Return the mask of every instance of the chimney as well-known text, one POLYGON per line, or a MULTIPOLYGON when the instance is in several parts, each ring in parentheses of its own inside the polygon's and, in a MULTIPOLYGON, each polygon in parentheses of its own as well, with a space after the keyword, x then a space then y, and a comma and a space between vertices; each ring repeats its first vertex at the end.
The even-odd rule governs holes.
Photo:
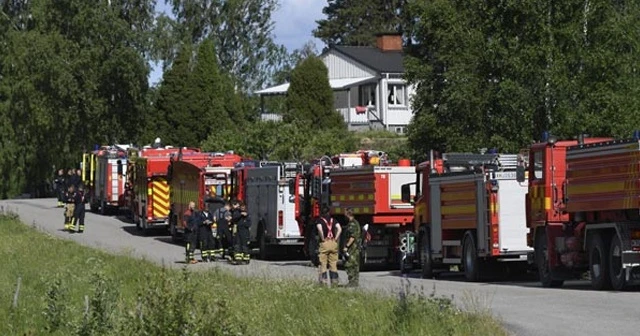
POLYGON ((403 47, 402 39, 402 35, 399 33, 381 33, 376 35, 376 45, 380 50, 384 52, 389 51, 402 51, 403 47))

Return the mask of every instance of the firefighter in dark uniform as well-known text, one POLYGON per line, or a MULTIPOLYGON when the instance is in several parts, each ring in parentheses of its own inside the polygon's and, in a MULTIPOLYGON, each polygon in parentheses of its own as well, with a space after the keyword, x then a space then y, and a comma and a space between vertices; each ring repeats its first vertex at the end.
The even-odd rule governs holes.
POLYGON ((75 196, 76 198, 75 186, 72 184, 70 184, 64 197, 64 203, 66 204, 65 209, 65 230, 69 231, 73 231, 73 222, 74 218, 73 218, 75 210, 75 196))
POLYGON ((185 212, 183 216, 183 222, 186 245, 185 247, 186 251, 186 262, 192 264, 197 263, 195 256, 195 250, 197 243, 198 239, 197 234, 197 214, 195 210, 195 202, 191 201, 188 208, 185 212))
POLYGON ((213 214, 209 211, 206 205, 203 210, 198 213, 198 233, 200 244, 201 255, 204 262, 215 261, 215 256, 213 252, 214 246, 212 228, 214 221, 213 214))
POLYGON ((84 224, 86 208, 85 204, 87 203, 84 187, 81 183, 75 196, 75 201, 74 218, 75 222, 72 223, 72 230, 75 230, 75 225, 78 224, 78 231, 76 232, 83 233, 84 231, 84 224))
POLYGON ((55 177, 54 182, 55 186, 55 190, 58 201, 58 207, 63 207, 65 202, 64 203, 65 187, 65 178, 64 169, 60 169, 55 177))
POLYGON ((232 219, 237 229, 237 237, 236 241, 237 243, 234 249, 234 264, 241 264, 239 263, 249 264, 250 260, 250 254, 249 245, 250 235, 251 219, 247 212, 246 206, 244 203, 240 203, 238 208, 233 212, 232 219))
POLYGON ((222 259, 227 256, 231 256, 230 249, 233 244, 232 235, 230 230, 230 226, 232 218, 231 211, 231 203, 226 201, 224 207, 217 209, 213 216, 215 221, 216 231, 214 254, 220 255, 222 259))
POLYGON ((360 253, 362 237, 360 223, 354 218, 352 209, 348 209, 345 213, 348 221, 346 228, 346 242, 343 250, 343 254, 346 260, 345 264, 345 268, 348 278, 348 282, 347 287, 357 287, 359 284, 360 253))

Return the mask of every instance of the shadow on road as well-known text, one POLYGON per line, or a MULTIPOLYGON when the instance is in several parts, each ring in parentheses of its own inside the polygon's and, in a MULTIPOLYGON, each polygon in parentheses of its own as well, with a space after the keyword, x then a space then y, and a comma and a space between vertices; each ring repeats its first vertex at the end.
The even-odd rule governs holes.
POLYGON ((167 234, 166 229, 162 228, 157 228, 147 229, 144 233, 141 229, 140 231, 136 226, 124 226, 123 225, 122 230, 134 236, 145 237, 149 237, 166 236, 167 234))

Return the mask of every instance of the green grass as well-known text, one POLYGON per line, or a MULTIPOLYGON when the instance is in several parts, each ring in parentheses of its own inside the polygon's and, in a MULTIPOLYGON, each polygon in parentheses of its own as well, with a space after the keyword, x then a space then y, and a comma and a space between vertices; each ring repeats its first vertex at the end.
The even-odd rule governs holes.
POLYGON ((485 313, 467 313, 456 309, 448 299, 418 296, 399 289, 397 297, 338 288, 325 288, 310 282, 239 278, 218 270, 192 272, 162 268, 152 263, 123 256, 115 256, 41 233, 19 222, 15 216, 0 215, 0 293, 0 335, 280 335, 506 335, 500 324, 485 313), (19 277, 21 281, 16 307, 12 307, 19 277))

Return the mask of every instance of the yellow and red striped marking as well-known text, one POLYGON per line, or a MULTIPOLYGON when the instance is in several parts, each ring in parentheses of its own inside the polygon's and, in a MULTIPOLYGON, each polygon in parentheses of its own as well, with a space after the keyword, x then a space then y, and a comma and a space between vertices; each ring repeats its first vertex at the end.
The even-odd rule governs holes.
POLYGON ((166 178, 162 177, 154 178, 151 184, 152 190, 152 195, 153 218, 164 218, 169 215, 170 205, 169 194, 170 196, 170 190, 166 178))

